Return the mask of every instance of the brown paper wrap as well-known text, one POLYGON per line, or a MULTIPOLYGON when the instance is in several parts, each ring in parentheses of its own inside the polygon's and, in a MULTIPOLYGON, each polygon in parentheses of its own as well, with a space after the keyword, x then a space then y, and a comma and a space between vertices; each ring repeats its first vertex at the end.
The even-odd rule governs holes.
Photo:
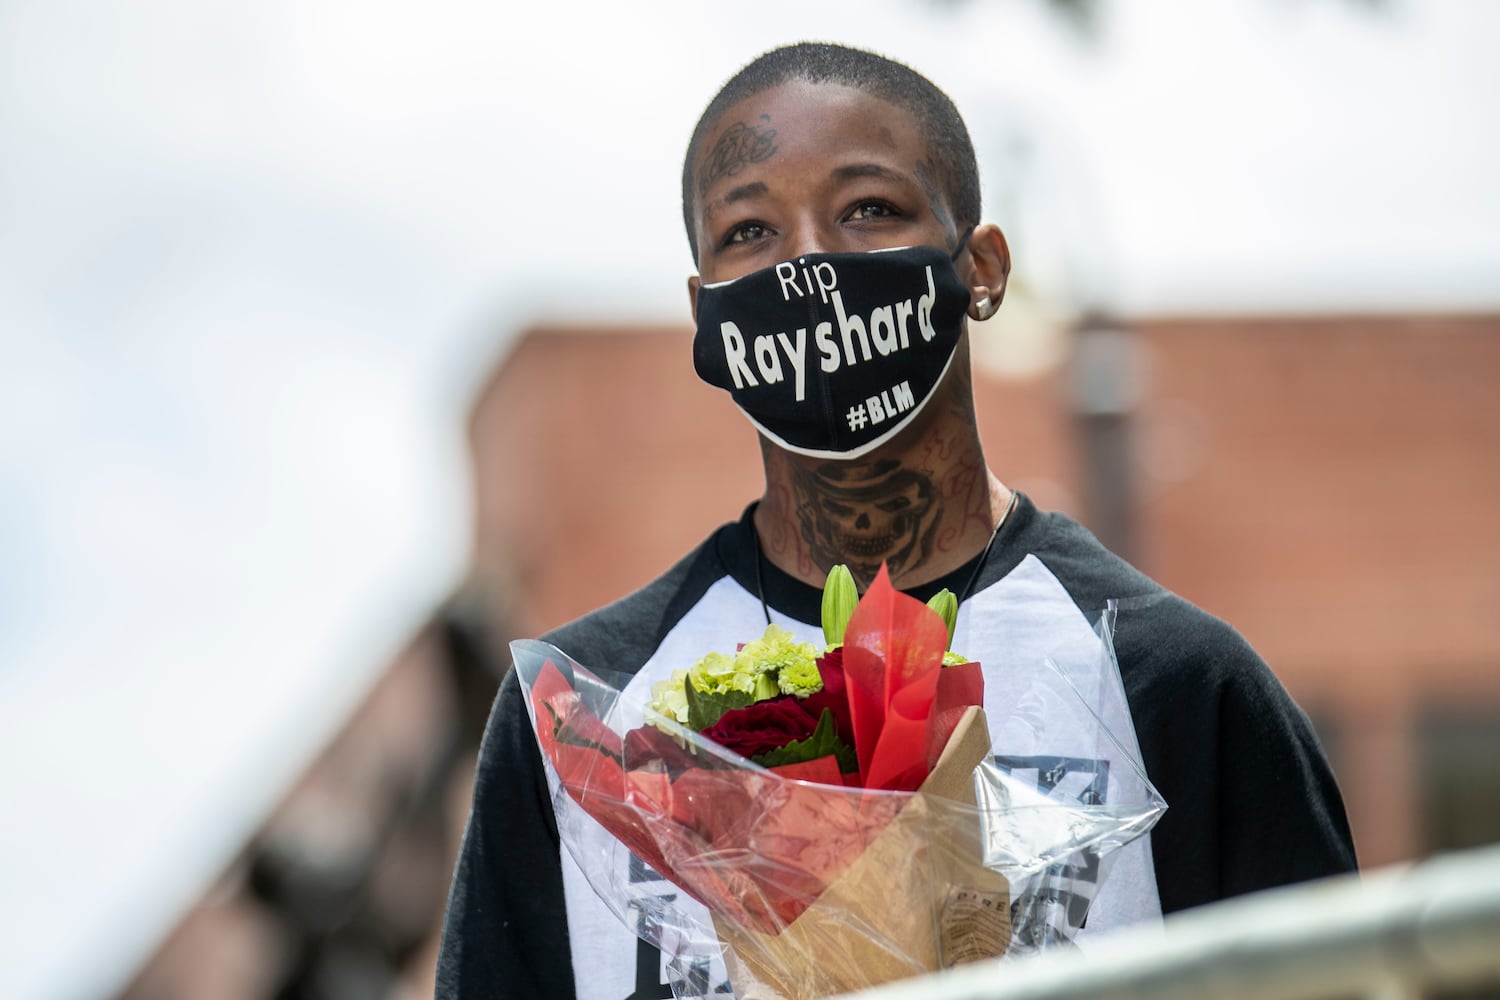
POLYGON ((977 817, 970 828, 954 832, 949 814, 944 814, 942 842, 933 844, 935 797, 974 805, 972 774, 991 749, 983 710, 973 706, 965 712, 933 770, 914 797, 870 845, 805 912, 778 934, 757 933, 715 916, 715 928, 724 946, 727 969, 739 1000, 802 1000, 833 995, 1003 954, 1010 938, 1009 886, 1003 876, 982 866, 977 817))

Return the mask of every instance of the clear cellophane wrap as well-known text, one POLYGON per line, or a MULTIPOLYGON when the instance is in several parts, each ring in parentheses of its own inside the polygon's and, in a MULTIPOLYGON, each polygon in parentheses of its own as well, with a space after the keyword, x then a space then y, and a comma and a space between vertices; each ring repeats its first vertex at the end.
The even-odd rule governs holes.
POLYGON ((962 711, 917 791, 878 791, 812 780, 830 776, 801 764, 769 771, 648 710, 649 679, 586 668, 546 643, 525 639, 510 647, 548 773, 560 840, 592 889, 629 930, 663 952, 675 997, 723 997, 726 982, 741 1000, 793 1000, 834 995, 965 963, 1068 944, 1082 922, 1079 900, 1088 901, 1118 848, 1149 831, 1166 807, 1141 768, 1132 734, 1121 741, 1110 727, 1129 719, 1110 640, 1111 613, 1100 617, 1093 653, 1040 662, 1023 699, 998 720, 973 707, 962 711), (1024 748, 1113 761, 1086 795, 1064 786, 1049 790, 1005 764, 1008 737, 1024 748), (666 760, 629 736, 649 723, 670 733, 682 753, 666 760), (1091 871, 1089 893, 1073 892, 1080 871, 1091 871))

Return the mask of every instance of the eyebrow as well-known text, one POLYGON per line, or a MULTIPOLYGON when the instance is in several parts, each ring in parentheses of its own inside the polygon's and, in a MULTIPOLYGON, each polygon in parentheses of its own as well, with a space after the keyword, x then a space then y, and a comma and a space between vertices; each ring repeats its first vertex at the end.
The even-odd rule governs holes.
MULTIPOLYGON (((915 182, 910 175, 874 162, 847 164, 834 169, 831 174, 837 181, 842 182, 863 178, 877 178, 910 185, 915 182)), ((732 188, 720 197, 705 205, 703 209, 705 217, 711 217, 735 203, 766 195, 770 188, 763 182, 755 181, 732 188)))
POLYGON ((764 182, 756 181, 732 188, 721 197, 704 206, 704 216, 712 216, 716 212, 737 202, 746 200, 767 194, 769 189, 764 182))
POLYGON ((890 180, 896 182, 911 183, 911 177, 904 173, 876 163, 857 163, 836 168, 832 173, 835 178, 841 181, 870 177, 890 180))

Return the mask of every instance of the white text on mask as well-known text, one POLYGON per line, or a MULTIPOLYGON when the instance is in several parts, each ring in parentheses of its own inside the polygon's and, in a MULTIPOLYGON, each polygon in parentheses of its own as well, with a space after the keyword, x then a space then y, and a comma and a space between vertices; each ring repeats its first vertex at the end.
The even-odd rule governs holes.
MULTIPOLYGON (((876 353, 883 357, 910 347, 909 324, 914 315, 922 341, 930 342, 937 336, 929 315, 936 295, 932 267, 926 267, 927 292, 916 297, 915 307, 911 298, 871 309, 868 320, 846 312, 832 265, 824 261, 798 275, 791 261, 776 265, 783 300, 790 302, 792 292, 801 297, 817 296, 834 307, 835 320, 818 322, 813 331, 823 373, 831 374, 844 367, 871 360, 876 353), (806 286, 796 280, 801 276, 806 286)), ((805 401, 807 327, 797 328, 794 341, 786 332, 756 335, 748 346, 740 329, 732 320, 720 322, 727 366, 736 388, 754 387, 760 384, 748 361, 752 358, 761 380, 768 384, 781 383, 786 377, 780 360, 783 352, 793 371, 795 383, 794 400, 805 401)))

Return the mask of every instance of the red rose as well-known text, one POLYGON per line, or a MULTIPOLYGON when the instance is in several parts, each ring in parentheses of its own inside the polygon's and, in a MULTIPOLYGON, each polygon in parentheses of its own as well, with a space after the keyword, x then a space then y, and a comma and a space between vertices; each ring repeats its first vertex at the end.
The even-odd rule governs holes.
POLYGON ((683 772, 692 769, 712 768, 716 762, 709 758, 696 756, 686 748, 678 745, 675 739, 653 726, 648 725, 626 733, 623 744, 624 764, 627 770, 649 770, 662 769, 674 779, 683 772))
POLYGON ((818 659, 817 664, 823 683, 821 690, 800 701, 801 706, 815 718, 819 718, 825 708, 832 711, 835 729, 840 740, 849 747, 855 746, 851 714, 848 702, 843 664, 843 647, 839 647, 826 653, 818 659))
POLYGON ((726 711, 715 724, 703 731, 703 735, 724 747, 746 758, 765 753, 811 736, 817 724, 818 717, 809 713, 800 700, 789 695, 726 711))

